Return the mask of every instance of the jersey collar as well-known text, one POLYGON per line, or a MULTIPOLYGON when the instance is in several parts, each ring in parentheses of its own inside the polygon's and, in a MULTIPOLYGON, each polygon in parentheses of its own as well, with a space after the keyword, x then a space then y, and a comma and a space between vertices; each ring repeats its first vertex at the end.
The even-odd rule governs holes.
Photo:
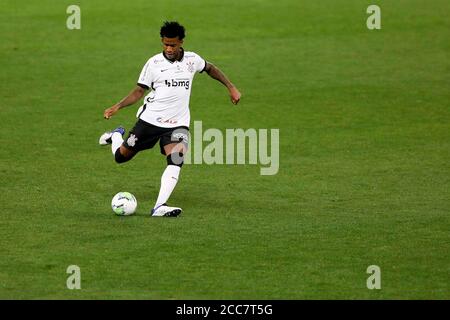
POLYGON ((165 59, 171 63, 174 63, 176 61, 181 62, 183 60, 184 56, 184 50, 185 49, 181 48, 181 55, 179 59, 171 60, 166 56, 164 50, 162 53, 165 59))

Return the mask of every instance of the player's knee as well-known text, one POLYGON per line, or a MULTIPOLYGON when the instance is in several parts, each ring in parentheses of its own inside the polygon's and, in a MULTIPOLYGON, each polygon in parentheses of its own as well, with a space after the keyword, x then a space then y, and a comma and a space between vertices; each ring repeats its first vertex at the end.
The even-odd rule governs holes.
POLYGON ((184 160, 184 156, 183 153, 179 152, 175 152, 170 154, 169 154, 166 159, 167 159, 167 165, 173 165, 178 166, 181 168, 183 164, 184 160))
POLYGON ((116 150, 115 155, 115 161, 120 164, 121 163, 127 162, 127 161, 131 159, 125 156, 121 153, 120 148, 116 150))

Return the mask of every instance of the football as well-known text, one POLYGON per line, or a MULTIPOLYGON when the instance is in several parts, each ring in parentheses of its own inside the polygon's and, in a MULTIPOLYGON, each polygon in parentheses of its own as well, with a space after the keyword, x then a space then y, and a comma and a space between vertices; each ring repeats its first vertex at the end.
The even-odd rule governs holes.
POLYGON ((131 215, 136 211, 137 205, 137 201, 134 195, 128 192, 118 192, 113 198, 111 204, 112 209, 116 215, 122 216, 131 215))

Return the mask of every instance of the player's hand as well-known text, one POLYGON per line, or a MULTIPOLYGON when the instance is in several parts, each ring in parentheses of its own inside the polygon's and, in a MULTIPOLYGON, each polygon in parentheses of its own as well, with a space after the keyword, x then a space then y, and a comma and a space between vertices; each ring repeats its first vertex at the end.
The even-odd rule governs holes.
POLYGON ((104 112, 104 118, 108 120, 119 110, 119 106, 117 105, 115 105, 111 107, 106 109, 104 112))
POLYGON ((235 105, 237 105, 240 100, 241 96, 241 94, 237 88, 233 87, 229 89, 230 93, 231 102, 235 105))

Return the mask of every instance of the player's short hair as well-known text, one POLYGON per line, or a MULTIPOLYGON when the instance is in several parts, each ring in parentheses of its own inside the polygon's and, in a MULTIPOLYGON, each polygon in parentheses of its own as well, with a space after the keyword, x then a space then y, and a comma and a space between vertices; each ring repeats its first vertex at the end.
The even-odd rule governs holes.
POLYGON ((165 37, 169 38, 173 38, 178 37, 179 41, 180 40, 184 39, 185 35, 185 28, 177 22, 175 21, 165 21, 163 25, 160 30, 160 34, 161 38, 165 37))

